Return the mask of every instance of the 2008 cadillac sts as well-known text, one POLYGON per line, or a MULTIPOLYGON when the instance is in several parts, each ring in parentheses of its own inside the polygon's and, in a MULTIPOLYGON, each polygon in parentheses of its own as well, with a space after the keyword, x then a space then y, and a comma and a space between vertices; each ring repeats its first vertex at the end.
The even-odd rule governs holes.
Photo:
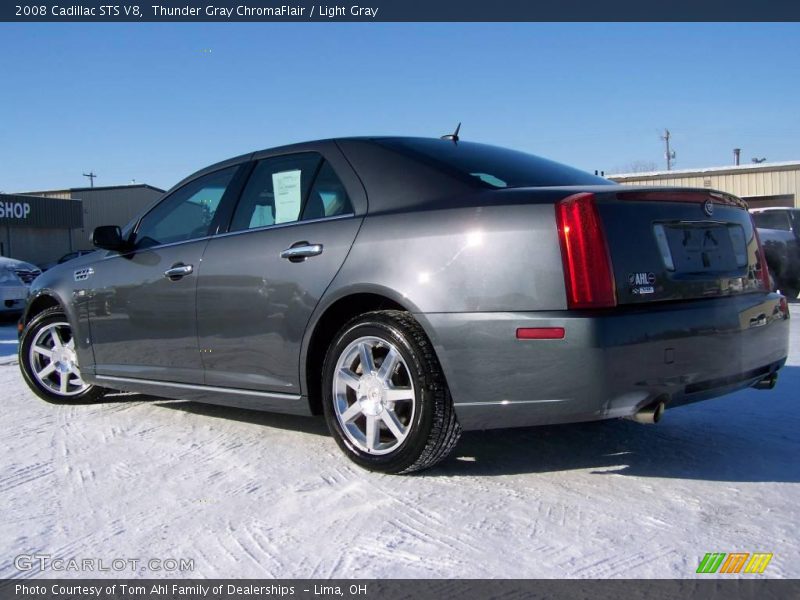
POLYGON ((93 232, 95 252, 49 270, 35 281, 23 322, 19 361, 26 381, 40 397, 53 402, 92 402, 109 388, 296 414, 323 414, 339 446, 356 464, 394 474, 431 467, 450 453, 464 429, 524 426, 626 417, 655 422, 666 409, 747 387, 772 388, 787 355, 789 313, 785 298, 772 291, 762 249, 744 203, 729 194, 706 190, 623 186, 538 157, 449 137, 445 139, 397 138, 348 138, 305 143, 249 154, 210 167, 186 178, 128 227, 100 227, 93 232))

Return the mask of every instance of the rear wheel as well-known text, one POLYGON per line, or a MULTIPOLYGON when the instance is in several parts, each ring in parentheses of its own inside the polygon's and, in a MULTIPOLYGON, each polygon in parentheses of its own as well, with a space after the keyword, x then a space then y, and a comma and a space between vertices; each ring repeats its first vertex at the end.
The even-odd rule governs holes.
POLYGON ((456 419, 449 391, 432 347, 420 325, 407 313, 399 311, 376 311, 354 319, 339 332, 329 350, 324 364, 323 405, 328 426, 341 449, 356 463, 368 469, 390 473, 405 473, 429 468, 448 456, 460 438, 461 429, 456 419))
POLYGON ((29 387, 41 398, 51 403, 85 403, 94 401, 103 396, 106 390, 87 383, 83 380, 78 362, 73 332, 61 308, 55 307, 38 314, 28 323, 22 334, 19 349, 19 364, 24 378, 29 387))

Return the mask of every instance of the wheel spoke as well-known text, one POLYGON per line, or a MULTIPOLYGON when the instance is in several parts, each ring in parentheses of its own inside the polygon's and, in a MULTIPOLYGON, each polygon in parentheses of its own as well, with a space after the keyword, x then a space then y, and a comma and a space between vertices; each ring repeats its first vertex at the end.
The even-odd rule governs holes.
POLYGON ((52 339, 54 343, 54 348, 60 348, 64 345, 57 328, 53 327, 50 331, 52 339))
POLYGON ((395 402, 399 401, 408 400, 414 400, 414 393, 412 388, 394 388, 390 388, 386 390, 386 397, 387 401, 395 402))
POLYGON ((371 415, 367 415, 366 434, 366 442, 369 450, 374 450, 378 447, 380 430, 378 424, 378 417, 371 415))
POLYGON ((66 347, 70 349, 74 350, 75 346, 75 341, 73 336, 66 344, 66 347))
POLYGON ((42 346, 36 345, 37 346, 33 346, 33 349, 36 353, 46 357, 50 359, 52 358, 52 351, 49 349, 42 346))
POLYGON ((399 441, 403 440, 406 436, 406 428, 399 420, 395 412, 391 410, 386 410, 380 415, 389 430, 395 437, 399 441))
POLYGON ((339 375, 342 381, 350 388, 357 391, 359 386, 359 376, 354 373, 348 368, 343 368, 339 370, 339 375))
POLYGON ((341 417, 344 423, 349 423, 354 419, 361 414, 361 408, 359 402, 354 402, 350 407, 342 413, 341 417))
POLYGON ((398 362, 399 355, 397 351, 394 347, 391 347, 389 351, 385 357, 377 374, 378 377, 383 380, 388 382, 390 380, 393 373, 398 362))
POLYGON ((366 342, 362 342, 358 347, 362 370, 362 374, 366 375, 375 371, 372 353, 372 349, 366 342))
POLYGON ((52 362, 50 362, 40 371, 36 373, 39 378, 43 379, 48 376, 55 371, 55 364, 52 362))
POLYGON ((70 383, 76 386, 82 386, 85 384, 84 383, 82 379, 78 373, 72 373, 76 376, 68 383, 70 383))
POLYGON ((68 390, 68 381, 69 373, 63 373, 59 372, 60 381, 59 388, 60 393, 65 394, 68 390))

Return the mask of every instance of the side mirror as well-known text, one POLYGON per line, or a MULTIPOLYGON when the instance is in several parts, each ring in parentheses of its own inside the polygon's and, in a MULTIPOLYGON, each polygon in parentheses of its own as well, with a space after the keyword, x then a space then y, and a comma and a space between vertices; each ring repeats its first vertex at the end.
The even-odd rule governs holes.
POLYGON ((123 239, 120 226, 101 226, 94 229, 92 236, 93 245, 98 248, 115 251, 122 251, 126 250, 128 246, 127 241, 123 239))

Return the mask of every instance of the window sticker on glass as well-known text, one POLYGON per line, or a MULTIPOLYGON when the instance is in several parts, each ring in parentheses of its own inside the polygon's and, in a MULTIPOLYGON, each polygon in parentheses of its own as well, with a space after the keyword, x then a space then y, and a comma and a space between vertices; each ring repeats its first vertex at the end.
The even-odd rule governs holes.
POLYGON ((302 199, 301 190, 301 169, 281 172, 272 174, 275 203, 275 222, 276 224, 296 221, 299 217, 302 199))

